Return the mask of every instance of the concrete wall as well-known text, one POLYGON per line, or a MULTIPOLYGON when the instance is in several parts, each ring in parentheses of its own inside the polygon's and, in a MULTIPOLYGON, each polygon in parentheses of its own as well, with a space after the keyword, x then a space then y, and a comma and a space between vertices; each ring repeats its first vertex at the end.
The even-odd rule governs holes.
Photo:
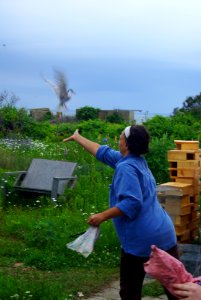
POLYGON ((45 115, 45 114, 50 113, 52 112, 48 109, 50 108, 35 108, 37 109, 32 109, 30 110, 30 114, 35 120, 40 121, 42 120, 45 115))
POLYGON ((101 120, 105 120, 107 117, 107 116, 111 115, 116 112, 117 113, 127 122, 133 121, 134 119, 134 111, 130 110, 123 110, 115 109, 113 110, 100 110, 99 113, 99 117, 101 120))

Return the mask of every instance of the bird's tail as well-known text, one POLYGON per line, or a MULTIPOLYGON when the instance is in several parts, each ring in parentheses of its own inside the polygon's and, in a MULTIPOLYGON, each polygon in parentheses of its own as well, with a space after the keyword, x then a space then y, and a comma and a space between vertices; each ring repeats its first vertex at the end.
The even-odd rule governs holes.
POLYGON ((64 113, 67 109, 67 107, 65 103, 63 104, 58 104, 57 108, 57 112, 59 112, 64 113))

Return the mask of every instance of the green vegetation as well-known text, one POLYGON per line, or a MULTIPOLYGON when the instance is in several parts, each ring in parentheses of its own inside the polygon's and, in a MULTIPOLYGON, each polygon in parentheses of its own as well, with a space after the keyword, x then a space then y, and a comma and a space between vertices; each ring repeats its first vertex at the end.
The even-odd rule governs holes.
POLYGON ((158 297, 162 294, 164 294, 164 290, 160 283, 157 281, 153 281, 146 283, 143 287, 143 296, 147 296, 158 297))
POLYGON ((77 110, 76 115, 77 120, 80 121, 86 121, 96 119, 98 118, 98 114, 100 110, 101 109, 90 107, 91 106, 87 106, 83 107, 77 110))
POLYGON ((111 180, 112 171, 108 168, 96 163, 95 158, 85 152, 77 145, 73 143, 66 144, 62 143, 46 143, 41 141, 8 139, 2 139, 0 144, 1 162, 1 170, 22 170, 27 168, 33 157, 42 157, 54 159, 78 161, 77 175, 79 179, 74 190, 66 191, 65 195, 53 202, 46 196, 40 196, 34 197, 16 193, 12 188, 14 178, 5 178, 2 173, 1 177, 9 192, 4 197, 2 190, 1 201, 0 255, 1 259, 0 272, 0 299, 6 299, 14 295, 19 295, 19 299, 24 299, 26 291, 30 291, 27 296, 32 295, 32 299, 76 299, 78 292, 87 295, 99 286, 115 277, 117 273, 119 260, 119 244, 111 221, 107 222, 101 226, 101 235, 96 245, 95 251, 87 259, 67 248, 66 244, 74 239, 80 233, 88 228, 86 221, 89 215, 107 207, 108 203, 108 187, 111 180))
POLYGON ((116 112, 112 113, 113 114, 107 116, 106 119, 107 122, 114 123, 120 123, 118 124, 124 123, 124 119, 123 118, 118 112, 116 112))
MULTIPOLYGON (((101 225, 101 235, 95 246, 94 252, 87 258, 68 249, 65 245, 89 227, 86 222, 89 215, 106 209, 108 205, 109 186, 114 171, 97 161, 93 156, 85 152, 80 146, 73 142, 63 143, 63 138, 72 134, 76 128, 85 136, 101 144, 106 143, 118 150, 119 135, 127 124, 104 122, 97 119, 83 120, 76 123, 63 123, 59 121, 53 124, 46 120, 39 123, 32 119, 25 110, 19 110, 7 103, 0 106, 0 126, 1 130, 0 149, 1 190, 0 201, 0 299, 47 299, 61 300, 79 299, 83 293, 85 297, 98 289, 107 282, 118 276, 120 246, 111 221, 108 221, 101 225), (18 193, 12 189, 15 178, 11 177, 5 177, 4 171, 26 170, 33 158, 43 158, 76 161, 78 165, 76 172, 78 177, 78 182, 73 190, 66 190, 64 195, 59 197, 54 202, 47 196, 37 196, 18 193), (4 185, 7 191, 4 195, 4 185)), ((186 140, 199 139, 201 131, 201 121, 189 112, 180 111, 169 117, 156 116, 148 120, 144 124, 151 133, 150 153, 145 156, 158 184, 169 181, 167 151, 174 148, 174 140, 182 139, 186 140)), ((163 291, 159 283, 153 282, 143 287, 143 295, 160 295, 163 291)))
POLYGON ((187 97, 183 104, 182 108, 175 108, 173 112, 175 114, 177 114, 179 112, 190 112, 195 118, 200 119, 201 109, 201 93, 193 97, 187 97))

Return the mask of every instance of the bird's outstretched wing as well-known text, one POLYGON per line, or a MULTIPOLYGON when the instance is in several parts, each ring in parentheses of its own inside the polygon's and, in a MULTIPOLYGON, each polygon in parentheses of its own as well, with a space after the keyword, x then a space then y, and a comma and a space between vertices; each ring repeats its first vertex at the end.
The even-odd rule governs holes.
POLYGON ((42 75, 43 80, 48 84, 49 84, 52 89, 54 90, 58 97, 59 95, 58 86, 53 82, 45 77, 43 76, 42 75))

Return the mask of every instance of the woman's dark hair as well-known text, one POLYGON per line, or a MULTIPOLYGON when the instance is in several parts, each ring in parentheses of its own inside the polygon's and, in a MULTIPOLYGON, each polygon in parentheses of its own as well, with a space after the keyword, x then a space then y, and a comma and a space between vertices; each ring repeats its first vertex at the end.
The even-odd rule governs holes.
POLYGON ((127 146, 129 151, 134 154, 138 156, 142 155, 140 154, 147 154, 145 153, 149 152, 149 148, 150 136, 147 130, 144 126, 140 125, 130 126, 130 134, 126 140, 127 146))

